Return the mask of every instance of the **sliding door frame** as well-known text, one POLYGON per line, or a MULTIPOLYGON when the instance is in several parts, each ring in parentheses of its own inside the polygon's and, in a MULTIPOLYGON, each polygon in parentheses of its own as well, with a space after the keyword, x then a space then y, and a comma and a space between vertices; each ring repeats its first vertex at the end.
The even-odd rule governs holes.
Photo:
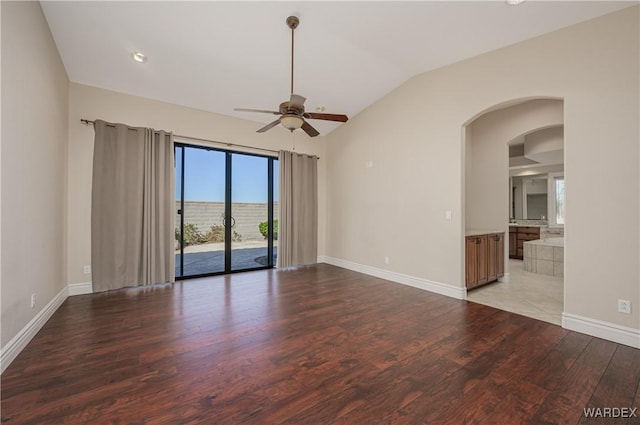
POLYGON ((218 148, 202 145, 193 144, 175 141, 174 146, 174 153, 181 149, 180 161, 181 159, 180 188, 179 228, 181 239, 180 244, 180 257, 179 266, 180 276, 176 275, 176 280, 181 280, 211 276, 275 268, 274 251, 274 162, 278 160, 277 156, 266 155, 218 148), (225 218, 223 222, 225 233, 224 247, 225 245, 224 271, 184 276, 184 217, 185 187, 184 183, 185 173, 185 148, 194 148, 225 153, 225 203, 224 210, 225 218), (226 217, 232 217, 232 161, 233 155, 245 155, 267 159, 267 221, 268 225, 267 242, 267 265, 237 270, 232 270, 232 230, 233 224, 226 217))

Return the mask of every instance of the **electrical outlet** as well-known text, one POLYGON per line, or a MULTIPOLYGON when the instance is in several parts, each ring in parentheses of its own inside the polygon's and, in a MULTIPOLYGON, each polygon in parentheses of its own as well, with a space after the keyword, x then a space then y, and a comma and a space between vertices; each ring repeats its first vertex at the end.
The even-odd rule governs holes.
POLYGON ((83 273, 86 274, 90 274, 91 272, 91 267, 90 265, 87 265, 83 266, 83 273))
POLYGON ((36 302, 36 295, 34 292, 31 296, 31 298, 30 305, 32 309, 35 308, 36 302))
POLYGON ((618 311, 622 313, 630 314, 631 312, 631 304, 630 300, 625 300, 619 299, 618 302, 618 311))
POLYGON ((384 257, 384 262, 385 264, 389 264, 390 262, 389 257, 387 256, 384 257))

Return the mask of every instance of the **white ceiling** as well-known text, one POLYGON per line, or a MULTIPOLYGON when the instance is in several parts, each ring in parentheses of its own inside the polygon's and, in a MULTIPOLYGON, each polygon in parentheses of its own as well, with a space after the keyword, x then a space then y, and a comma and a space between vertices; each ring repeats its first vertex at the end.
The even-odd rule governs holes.
MULTIPOLYGON (((301 22, 296 32, 295 71, 295 92, 307 97, 307 112, 323 104, 327 113, 344 113, 352 117, 412 76, 630 6, 639 2, 593 1, 548 1, 530 0, 518 6, 509 6, 503 1, 395 2, 311 2, 244 2, 147 2, 43 1, 42 7, 71 81, 264 123, 272 121, 274 116, 232 111, 237 107, 277 110, 277 106, 289 97, 290 59, 290 31, 284 22, 288 15, 297 15, 301 22), (129 56, 135 49, 149 56, 146 64, 137 64, 129 56)), ((324 135, 341 124, 312 120, 311 124, 324 135)))

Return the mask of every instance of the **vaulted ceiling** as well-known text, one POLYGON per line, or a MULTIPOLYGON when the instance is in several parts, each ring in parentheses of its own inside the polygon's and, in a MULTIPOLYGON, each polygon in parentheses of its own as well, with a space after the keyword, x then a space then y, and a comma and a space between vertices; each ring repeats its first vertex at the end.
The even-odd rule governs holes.
MULTIPOLYGON (((513 7, 502 1, 398 2, 331 2, 327 1, 281 2, 186 2, 150 2, 42 1, 42 7, 71 81, 222 114, 256 121, 256 129, 274 116, 232 111, 235 107, 273 109, 289 97, 290 59, 290 29, 284 24, 288 15, 297 15, 301 21, 296 33, 295 64, 295 92, 307 97, 307 111, 323 106, 329 112, 354 116, 412 76, 633 5, 639 2, 593 1, 528 1, 513 7), (130 56, 133 51, 143 52, 149 59, 145 64, 135 63, 130 56)), ((325 135, 340 124, 313 120, 313 125, 325 135)))

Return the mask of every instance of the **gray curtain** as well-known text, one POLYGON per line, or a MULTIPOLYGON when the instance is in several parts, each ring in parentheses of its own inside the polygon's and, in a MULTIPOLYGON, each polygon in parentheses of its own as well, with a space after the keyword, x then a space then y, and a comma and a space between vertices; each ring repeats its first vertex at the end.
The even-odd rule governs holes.
POLYGON ((317 263, 318 204, 317 187, 317 157, 299 154, 286 151, 279 151, 279 212, 278 255, 277 259, 278 267, 287 267, 317 263))
POLYGON ((95 123, 95 138, 93 168, 91 224, 92 228, 91 240, 92 282, 94 292, 157 283, 171 282, 175 280, 174 233, 174 154, 172 133, 144 128, 132 128, 122 124, 111 124, 97 119, 95 123))

